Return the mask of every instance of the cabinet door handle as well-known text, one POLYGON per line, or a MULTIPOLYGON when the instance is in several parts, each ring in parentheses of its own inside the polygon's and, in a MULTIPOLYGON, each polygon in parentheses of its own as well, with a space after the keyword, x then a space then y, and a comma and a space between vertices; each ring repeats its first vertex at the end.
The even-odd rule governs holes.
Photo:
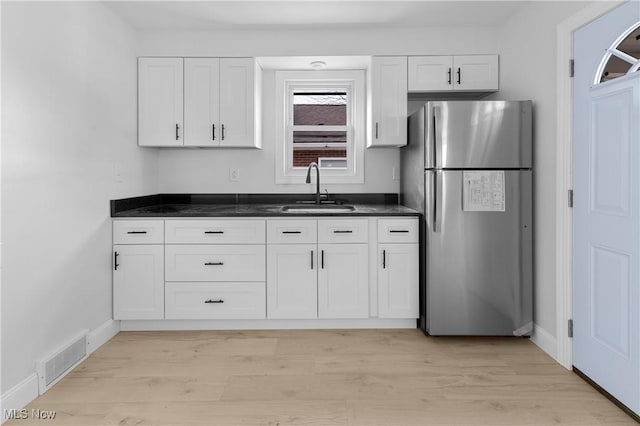
POLYGON ((375 138, 378 139, 378 122, 376 122, 375 125, 375 138))
POLYGON ((204 234, 222 234, 225 232, 223 231, 204 231, 204 234))
POLYGON ((208 266, 222 266, 225 264, 222 262, 207 262, 203 265, 208 266))
POLYGON ((224 141, 225 137, 225 127, 223 123, 221 126, 221 140, 224 141))
POLYGON ((389 230, 390 233, 409 233, 409 230, 389 230))
POLYGON ((117 270, 119 265, 118 262, 118 258, 119 254, 116 250, 116 252, 114 252, 114 270, 118 271, 117 270))
POLYGON ((382 261, 383 269, 386 269, 386 250, 383 250, 382 257, 382 261))
POLYGON ((452 69, 450 66, 448 69, 448 84, 451 85, 452 83, 452 69))
POLYGON ((147 234, 147 231, 128 231, 127 234, 147 234))
POLYGON ((311 250, 311 256, 310 254, 311 264, 311 270, 315 269, 314 268, 314 252, 315 251, 311 250))
POLYGON ((212 140, 215 141, 215 124, 212 124, 212 140))
POLYGON ((224 300, 221 299, 215 300, 210 299, 203 302, 206 304, 220 304, 224 303, 224 300))
POLYGON ((333 232, 334 234, 347 233, 353 233, 353 231, 351 230, 334 230, 333 232))
POLYGON ((301 231, 282 231, 282 234, 301 234, 301 231))
POLYGON ((459 66, 457 69, 457 84, 460 85, 461 83, 461 69, 459 66))
POLYGON ((321 250, 321 269, 324 269, 324 250, 321 250))
POLYGON ((179 140, 179 124, 176 123, 175 132, 176 132, 175 134, 176 140, 179 140))

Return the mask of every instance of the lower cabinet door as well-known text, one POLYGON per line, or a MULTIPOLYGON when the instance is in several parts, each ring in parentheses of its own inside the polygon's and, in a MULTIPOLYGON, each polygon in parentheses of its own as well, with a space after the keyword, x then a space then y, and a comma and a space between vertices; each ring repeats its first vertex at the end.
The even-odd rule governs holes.
POLYGON ((173 282, 166 284, 165 292, 166 308, 166 319, 265 319, 265 282, 221 282, 217 283, 205 282, 173 282))
POLYGON ((378 309, 380 318, 419 318, 419 286, 418 282, 419 260, 419 249, 418 244, 378 244, 378 251, 378 309))
POLYGON ((114 245, 113 300, 113 315, 115 320, 131 320, 164 319, 164 245, 114 245))
POLYGON ((267 251, 267 302, 267 318, 288 319, 317 318, 317 244, 275 244, 268 246, 267 251))
POLYGON ((320 258, 320 268, 318 272, 318 318, 368 318, 369 314, 368 251, 368 244, 319 244, 320 258))

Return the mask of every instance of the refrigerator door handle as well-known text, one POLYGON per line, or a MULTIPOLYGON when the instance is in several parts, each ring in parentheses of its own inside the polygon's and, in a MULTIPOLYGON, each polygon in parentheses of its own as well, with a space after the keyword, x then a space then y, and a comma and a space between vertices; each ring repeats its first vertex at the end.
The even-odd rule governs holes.
POLYGON ((443 172, 440 170, 436 170, 434 174, 435 193, 434 204, 434 213, 433 228, 433 232, 441 232, 442 222, 442 215, 443 193, 443 172))
POLYGON ((431 228, 433 223, 434 209, 434 172, 431 170, 425 170, 425 184, 424 188, 425 192, 425 207, 424 205, 425 222, 427 225, 427 233, 431 228))
POLYGON ((442 130, 441 132, 442 124, 442 120, 441 107, 437 106, 433 106, 433 129, 434 145, 433 145, 435 161, 435 168, 442 168, 442 130))

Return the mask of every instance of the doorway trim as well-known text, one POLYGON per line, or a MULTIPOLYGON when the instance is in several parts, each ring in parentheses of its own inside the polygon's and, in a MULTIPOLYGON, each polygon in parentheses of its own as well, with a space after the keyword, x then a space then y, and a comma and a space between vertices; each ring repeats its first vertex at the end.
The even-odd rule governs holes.
POLYGON ((573 55, 573 34, 576 30, 626 2, 627 1, 604 1, 590 5, 558 24, 557 31, 557 111, 556 190, 556 253, 557 257, 556 270, 556 354, 551 354, 563 367, 572 370, 572 340, 568 334, 568 322, 572 317, 572 211, 568 206, 569 191, 572 187, 572 171, 573 167, 572 148, 573 99, 572 79, 569 74, 569 65, 573 55))

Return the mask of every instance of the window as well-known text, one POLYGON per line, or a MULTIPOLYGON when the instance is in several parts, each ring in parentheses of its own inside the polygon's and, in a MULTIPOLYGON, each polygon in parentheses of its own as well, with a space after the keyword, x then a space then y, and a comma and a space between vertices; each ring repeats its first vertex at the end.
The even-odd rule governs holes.
POLYGON ((638 22, 622 34, 611 46, 606 52, 598 69, 594 84, 602 83, 636 72, 640 71, 640 22, 638 22))
POLYGON ((365 107, 364 102, 364 71, 276 71, 277 133, 276 163, 277 167, 276 183, 303 183, 308 165, 313 161, 321 168, 322 182, 331 183, 364 183, 363 164, 365 107))

